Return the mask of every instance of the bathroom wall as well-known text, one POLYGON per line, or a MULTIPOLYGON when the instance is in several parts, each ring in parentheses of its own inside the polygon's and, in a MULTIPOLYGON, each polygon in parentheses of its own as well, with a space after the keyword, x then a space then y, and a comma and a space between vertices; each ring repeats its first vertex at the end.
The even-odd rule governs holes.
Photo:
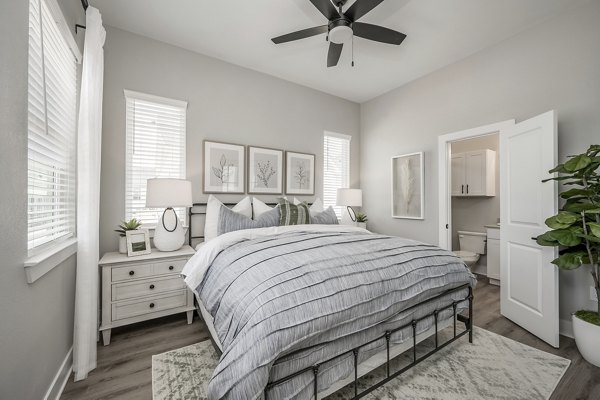
MULTIPOLYGON (((462 197, 452 197, 452 246, 453 250, 459 250, 458 231, 462 230, 486 233, 485 225, 495 224, 500 216, 500 199, 499 152, 499 138, 497 134, 475 138, 454 142, 451 146, 451 150, 452 154, 485 149, 496 151, 496 196, 492 197, 474 197, 470 198, 462 197)), ((487 271, 487 258, 483 254, 473 272, 486 275, 487 271)))

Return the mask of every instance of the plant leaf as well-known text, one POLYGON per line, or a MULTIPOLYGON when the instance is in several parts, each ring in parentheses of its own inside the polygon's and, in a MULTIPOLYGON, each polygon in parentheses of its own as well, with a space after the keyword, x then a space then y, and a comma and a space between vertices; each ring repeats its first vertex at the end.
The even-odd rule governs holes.
POLYGON ((600 238, 600 223, 589 222, 588 224, 587 224, 590 229, 591 233, 595 236, 599 238, 600 238))
POLYGON ((547 172, 552 173, 558 172, 561 173, 566 173, 570 172, 566 170, 564 164, 560 164, 558 165, 552 169, 547 172))
POLYGON ((591 196, 594 194, 591 190, 587 190, 583 189, 582 189, 575 188, 571 189, 561 193, 560 196, 561 198, 566 199, 577 196, 591 196))
POLYGON ((566 253, 561 255, 551 262, 556 265, 560 268, 566 270, 571 270, 579 268, 584 262, 583 257, 585 256, 585 252, 576 251, 578 252, 566 253))
POLYGON ((561 245, 570 247, 579 245, 582 240, 573 232, 567 229, 559 229, 548 232, 549 236, 550 237, 555 240, 561 245))
POLYGON ((573 213, 564 211, 561 211, 556 215, 556 219, 559 223, 564 224, 572 224, 577 221, 581 218, 580 215, 573 213))
POLYGON ((567 211, 576 213, 580 213, 583 211, 595 210, 597 209, 595 205, 588 203, 571 203, 567 202, 563 208, 564 211, 567 211))
POLYGON ((545 223, 549 228, 557 230, 560 229, 564 229, 570 227, 572 223, 563 223, 557 220, 558 216, 555 216, 545 219, 545 223))
POLYGON ((565 168, 567 172, 573 172, 578 171, 587 167, 592 162, 591 158, 583 154, 574 157, 569 160, 564 164, 564 168, 565 168))
POLYGON ((537 244, 541 246, 545 246, 554 247, 559 245, 559 244, 554 238, 550 237, 549 232, 539 235, 536 239, 537 244))

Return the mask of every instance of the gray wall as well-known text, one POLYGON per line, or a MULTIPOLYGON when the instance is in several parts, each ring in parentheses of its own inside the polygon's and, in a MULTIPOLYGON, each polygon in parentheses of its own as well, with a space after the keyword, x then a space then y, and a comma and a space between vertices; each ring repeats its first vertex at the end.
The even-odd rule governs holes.
MULTIPOLYGON (((495 172, 496 180, 496 196, 490 197, 452 197, 451 209, 452 233, 452 250, 459 250, 458 231, 462 230, 486 233, 485 225, 495 224, 500 216, 500 196, 499 167, 499 138, 498 134, 494 134, 471 139, 458 141, 451 144, 451 154, 487 149, 492 150, 496 152, 496 168, 495 172)), ((474 269, 474 273, 487 274, 487 255, 482 255, 474 269)))
MULTIPOLYGON (((123 90, 128 89, 161 96, 188 101, 187 122, 187 174, 193 185, 193 198, 195 202, 206 200, 207 196, 203 195, 201 174, 203 169, 202 140, 207 139, 250 145, 255 145, 316 154, 316 171, 322 171, 323 132, 327 130, 352 135, 351 185, 358 186, 359 176, 359 105, 339 98, 212 58, 108 26, 105 50, 105 75, 103 125, 101 203, 101 252, 113 250, 118 246, 117 236, 113 231, 115 225, 125 216, 125 103, 123 90)), ((322 193, 322 174, 316 173, 316 196, 322 193)), ((238 200, 241 196, 218 196, 225 200, 238 200)), ((265 200, 271 200, 275 197, 258 196, 265 200)))
MULTIPOLYGON (((432 243, 438 243, 438 214, 437 139, 439 135, 515 118, 520 121, 552 109, 557 110, 559 122, 559 159, 564 160, 567 155, 585 150, 589 144, 600 142, 600 54, 598 46, 600 35, 600 2, 597 1, 549 20, 492 47, 366 103, 361 106, 361 181, 364 194, 364 207, 369 217, 370 228, 376 231, 409 237, 432 243), (390 217, 390 157, 394 155, 425 150, 426 207, 424 221, 395 220, 390 217)), ((573 272, 561 273, 560 292, 561 319, 568 319, 570 313, 581 307, 595 305, 589 301, 588 273, 583 269, 573 272)))
MULTIPOLYGON (((2 221, 0 245, 1 266, 0 273, 0 399, 42 399, 72 345, 75 269, 76 260, 73 256, 31 285, 27 284, 23 264, 27 256, 27 92, 28 50, 28 0, 5 0, 0 3, 0 107, 0 131, 3 139, 0 148, 0 179, 3 189, 0 193, 0 221, 2 221)), ((75 18, 83 18, 80 2, 70 0, 61 2, 70 24, 75 24, 75 18)))

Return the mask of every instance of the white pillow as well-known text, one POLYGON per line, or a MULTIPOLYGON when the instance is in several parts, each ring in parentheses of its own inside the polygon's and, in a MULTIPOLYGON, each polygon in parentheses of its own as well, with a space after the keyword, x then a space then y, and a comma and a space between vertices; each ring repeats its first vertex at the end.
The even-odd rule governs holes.
POLYGON ((254 197, 252 202, 253 214, 253 219, 255 220, 259 218, 263 213, 270 211, 273 207, 270 206, 266 204, 262 201, 254 197))
MULTIPOLYGON (((324 206, 323 202, 320 198, 316 198, 312 205, 308 208, 311 213, 320 213, 324 211, 324 206)), ((303 202, 299 200, 298 200, 295 196, 293 201, 294 205, 298 205, 299 204, 303 202)))
MULTIPOLYGON (((206 242, 218 236, 218 221, 220 208, 226 206, 214 196, 210 195, 207 203, 205 224, 204 233, 204 241, 206 242)), ((249 196, 247 196, 234 206, 231 210, 252 219, 252 203, 249 196)))

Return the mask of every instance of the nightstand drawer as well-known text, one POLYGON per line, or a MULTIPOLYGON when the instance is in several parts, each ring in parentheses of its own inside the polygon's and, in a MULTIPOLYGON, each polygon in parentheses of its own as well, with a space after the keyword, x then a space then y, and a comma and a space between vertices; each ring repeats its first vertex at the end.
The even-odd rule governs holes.
POLYGON ((148 264, 136 264, 129 266, 112 268, 111 278, 112 282, 124 281, 129 280, 147 277, 153 275, 152 269, 152 265, 148 264))
POLYGON ((117 283, 112 286, 112 300, 115 301, 128 299, 161 293, 185 288, 185 283, 181 277, 177 275, 164 278, 152 278, 141 281, 117 283))
POLYGON ((168 295, 164 295, 146 299, 141 301, 132 301, 116 303, 112 303, 112 320, 114 321, 152 313, 186 306, 187 302, 187 294, 186 290, 181 290, 168 295))
POLYGON ((154 274, 159 275, 173 273, 180 273, 188 260, 171 260, 173 261, 155 262, 154 265, 154 274))

